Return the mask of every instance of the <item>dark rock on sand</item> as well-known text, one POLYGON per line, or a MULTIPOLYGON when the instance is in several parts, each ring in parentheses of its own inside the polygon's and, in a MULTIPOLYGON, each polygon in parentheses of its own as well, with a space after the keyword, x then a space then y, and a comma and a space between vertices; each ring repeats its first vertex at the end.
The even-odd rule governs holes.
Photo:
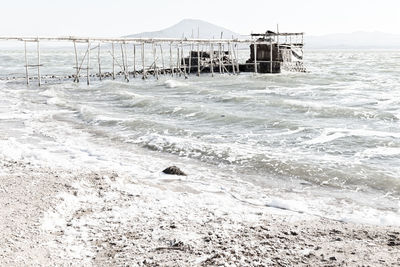
POLYGON ((171 166, 169 167, 164 170, 163 169, 163 173, 167 174, 174 175, 186 176, 186 174, 181 170, 177 167, 175 166, 171 166))

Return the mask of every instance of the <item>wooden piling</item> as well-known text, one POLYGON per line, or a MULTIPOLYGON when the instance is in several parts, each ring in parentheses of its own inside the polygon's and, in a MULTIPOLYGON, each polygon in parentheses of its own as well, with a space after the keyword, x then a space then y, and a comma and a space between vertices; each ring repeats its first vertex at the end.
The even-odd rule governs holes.
POLYGON ((172 78, 174 75, 174 71, 172 59, 172 42, 169 43, 169 48, 170 52, 169 50, 170 56, 170 63, 171 74, 172 78))
POLYGON ((90 48, 91 42, 90 44, 90 39, 87 40, 88 44, 88 50, 87 65, 87 85, 91 84, 90 83, 90 52, 91 46, 90 48))
POLYGON ((213 63, 214 57, 213 44, 210 43, 210 70, 212 74, 212 77, 214 77, 214 68, 213 63))
POLYGON ((230 61, 231 59, 232 73, 235 74, 236 74, 235 70, 235 66, 233 56, 233 52, 232 54, 233 47, 231 47, 231 43, 229 41, 228 43, 228 49, 230 50, 228 50, 230 61))
POLYGON ((76 46, 76 42, 75 40, 73 41, 74 47, 75 57, 75 61, 76 73, 75 77, 74 82, 79 82, 79 70, 77 50, 76 46))
POLYGON ((115 53, 114 42, 112 42, 112 79, 115 80, 115 53))
POLYGON ((273 73, 273 49, 272 36, 270 39, 270 73, 273 73))
POLYGON ((152 44, 153 54, 154 63, 153 61, 154 72, 153 75, 155 75, 158 81, 159 78, 159 75, 158 74, 156 60, 157 62, 156 53, 156 45, 155 47, 154 43, 152 44))
POLYGON ((181 75, 181 71, 182 73, 181 69, 180 54, 179 48, 177 45, 177 71, 179 74, 180 77, 181 75))
POLYGON ((219 44, 218 57, 219 69, 219 73, 222 74, 222 67, 221 56, 221 52, 222 46, 220 42, 219 44))
POLYGON ((134 60, 133 65, 133 77, 136 78, 136 46, 134 43, 133 48, 134 55, 133 60, 134 60))
POLYGON ((163 75, 165 76, 166 74, 165 65, 163 53, 163 49, 161 44, 159 45, 160 49, 162 63, 163 75))
POLYGON ((259 72, 257 70, 257 45, 255 40, 254 42, 254 50, 253 48, 254 52, 254 71, 255 73, 259 72))
POLYGON ((145 44, 146 43, 142 42, 142 50, 141 48, 142 52, 141 50, 142 54, 141 52, 142 60, 142 79, 146 79, 145 61, 145 57, 144 52, 145 44))
POLYGON ((102 79, 101 64, 101 58, 100 60, 101 56, 100 58, 101 48, 101 43, 99 43, 98 46, 98 61, 99 77, 100 82, 102 79))
POLYGON ((241 73, 240 72, 239 63, 239 56, 238 49, 238 45, 239 44, 235 43, 235 47, 236 55, 235 53, 236 66, 237 74, 241 73))
POLYGON ((25 64, 26 80, 26 84, 29 85, 29 81, 28 66, 27 51, 27 45, 25 40, 24 44, 25 56, 25 64))
POLYGON ((128 83, 130 79, 128 78, 130 78, 129 75, 129 69, 128 58, 128 54, 126 48, 126 42, 124 42, 123 45, 125 60, 125 69, 127 80, 128 83))
POLYGON ((40 42, 38 38, 37 41, 37 64, 38 80, 38 85, 41 86, 41 81, 40 66, 41 63, 40 58, 40 42))
MULTIPOLYGON (((190 47, 189 60, 188 65, 189 65, 188 69, 188 73, 190 76, 192 66, 191 65, 192 57, 193 45, 191 42, 190 47)), ((193 31, 192 34, 193 36, 193 31)))
POLYGON ((198 64, 197 69, 197 76, 200 76, 200 71, 201 73, 200 66, 200 57, 199 44, 197 44, 197 66, 198 64))
POLYGON ((181 58, 183 61, 183 72, 184 76, 187 80, 188 77, 187 76, 186 64, 186 61, 184 57, 184 47, 182 41, 181 44, 181 58))

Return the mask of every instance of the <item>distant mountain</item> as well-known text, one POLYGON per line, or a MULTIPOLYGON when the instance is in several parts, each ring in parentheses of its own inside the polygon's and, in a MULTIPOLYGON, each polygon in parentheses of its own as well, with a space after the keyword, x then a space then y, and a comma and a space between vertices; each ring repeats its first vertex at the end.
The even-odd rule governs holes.
POLYGON ((228 29, 209 23, 205 21, 192 19, 184 19, 178 23, 168 28, 159 31, 149 32, 145 32, 129 35, 123 37, 134 38, 182 38, 182 36, 188 38, 192 37, 197 38, 199 33, 199 37, 205 39, 210 39, 214 38, 219 39, 221 36, 221 32, 223 32, 223 38, 239 38, 240 34, 234 32, 228 29))
POLYGON ((350 49, 381 49, 385 48, 400 49, 400 35, 383 33, 384 32, 363 32, 359 31, 359 32, 350 33, 346 34, 333 34, 321 36, 309 36, 305 35, 305 48, 322 48, 339 49, 343 48, 350 49))

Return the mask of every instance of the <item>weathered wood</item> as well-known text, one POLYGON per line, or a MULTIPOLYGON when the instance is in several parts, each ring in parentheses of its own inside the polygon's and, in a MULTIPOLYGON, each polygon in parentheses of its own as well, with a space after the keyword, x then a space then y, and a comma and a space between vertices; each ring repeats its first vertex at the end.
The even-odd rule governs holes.
POLYGON ((98 47, 98 62, 99 76, 100 82, 102 79, 101 64, 101 55, 100 57, 101 49, 101 45, 99 42, 98 47))
POLYGON ((159 77, 157 67, 156 49, 156 45, 155 47, 154 42, 152 46, 153 51, 154 65, 154 74, 156 77, 158 81, 159 77))
POLYGON ((273 51, 272 36, 270 39, 270 73, 273 73, 273 51))
POLYGON ((200 76, 201 69, 200 68, 200 62, 201 64, 200 60, 201 61, 200 57, 199 44, 197 44, 197 76, 200 76))
POLYGON ((170 63, 171 74, 172 78, 174 75, 174 71, 172 59, 172 42, 169 43, 169 48, 170 52, 169 50, 170 56, 170 63))
POLYGON ((221 55, 221 51, 222 47, 220 43, 219 45, 218 56, 219 72, 221 75, 222 73, 222 68, 221 55))
POLYGON ((41 63, 40 58, 40 42, 38 38, 37 43, 37 64, 38 80, 38 85, 41 86, 41 80, 40 67, 41 63))
POLYGON ((230 42, 228 42, 229 55, 230 61, 231 59, 232 73, 235 74, 236 74, 235 69, 235 64, 233 58, 233 51, 232 53, 233 48, 230 42))
POLYGON ((255 40, 254 42, 254 50, 253 48, 254 52, 254 72, 257 73, 257 44, 255 40))
MULTIPOLYGON (((191 66, 192 61, 191 63, 192 59, 192 56, 193 44, 190 44, 190 48, 189 59, 188 66, 189 64, 189 68, 188 72, 190 76, 192 65, 191 66)), ((192 30, 192 34, 193 36, 193 32, 192 30)))
POLYGON ((74 82, 79 82, 79 73, 78 58, 76 45, 76 41, 73 41, 74 46, 75 58, 75 62, 76 72, 74 82))
POLYGON ((113 57, 112 64, 112 79, 115 80, 115 52, 114 41, 112 44, 112 59, 113 57))
POLYGON ((162 45, 159 45, 160 49, 162 63, 163 75, 165 76, 166 74, 165 65, 163 51, 162 45))
POLYGON ((90 48, 91 42, 90 44, 90 39, 87 40, 88 44, 88 50, 87 65, 87 85, 91 84, 90 83, 90 48))
POLYGON ((213 78, 214 76, 214 67, 213 63, 214 57, 213 44, 210 43, 210 68, 212 75, 213 78))
POLYGON ((183 73, 185 78, 187 78, 186 63, 184 56, 184 50, 183 43, 181 43, 181 58, 183 61, 183 73))
POLYGON ((124 41, 123 50, 124 48, 125 69, 126 77, 127 77, 126 79, 128 83, 129 81, 129 70, 128 57, 126 48, 126 44, 124 41))
POLYGON ((146 75, 145 62, 145 54, 144 56, 145 50, 144 52, 145 48, 145 44, 143 41, 142 46, 142 54, 141 52, 142 60, 142 79, 146 79, 146 75))
POLYGON ((27 50, 27 45, 25 40, 24 44, 25 58, 25 64, 26 80, 26 84, 30 85, 29 84, 29 80, 28 67, 27 50))
POLYGON ((133 77, 136 78, 136 45, 133 45, 134 54, 133 61, 134 59, 133 66, 133 77))

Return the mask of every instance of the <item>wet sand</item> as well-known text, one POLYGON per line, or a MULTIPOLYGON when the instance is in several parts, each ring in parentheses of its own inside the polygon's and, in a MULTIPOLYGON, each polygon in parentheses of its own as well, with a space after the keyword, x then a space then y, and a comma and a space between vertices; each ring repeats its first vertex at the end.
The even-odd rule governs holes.
POLYGON ((180 182, 179 177, 172 176, 161 181, 144 180, 111 171, 95 172, 44 168, 5 159, 0 162, 0 266, 59 265, 104 266, 314 266, 400 266, 400 228, 345 223, 287 211, 279 211, 242 202, 223 192, 205 192, 196 190, 196 186, 180 182))

